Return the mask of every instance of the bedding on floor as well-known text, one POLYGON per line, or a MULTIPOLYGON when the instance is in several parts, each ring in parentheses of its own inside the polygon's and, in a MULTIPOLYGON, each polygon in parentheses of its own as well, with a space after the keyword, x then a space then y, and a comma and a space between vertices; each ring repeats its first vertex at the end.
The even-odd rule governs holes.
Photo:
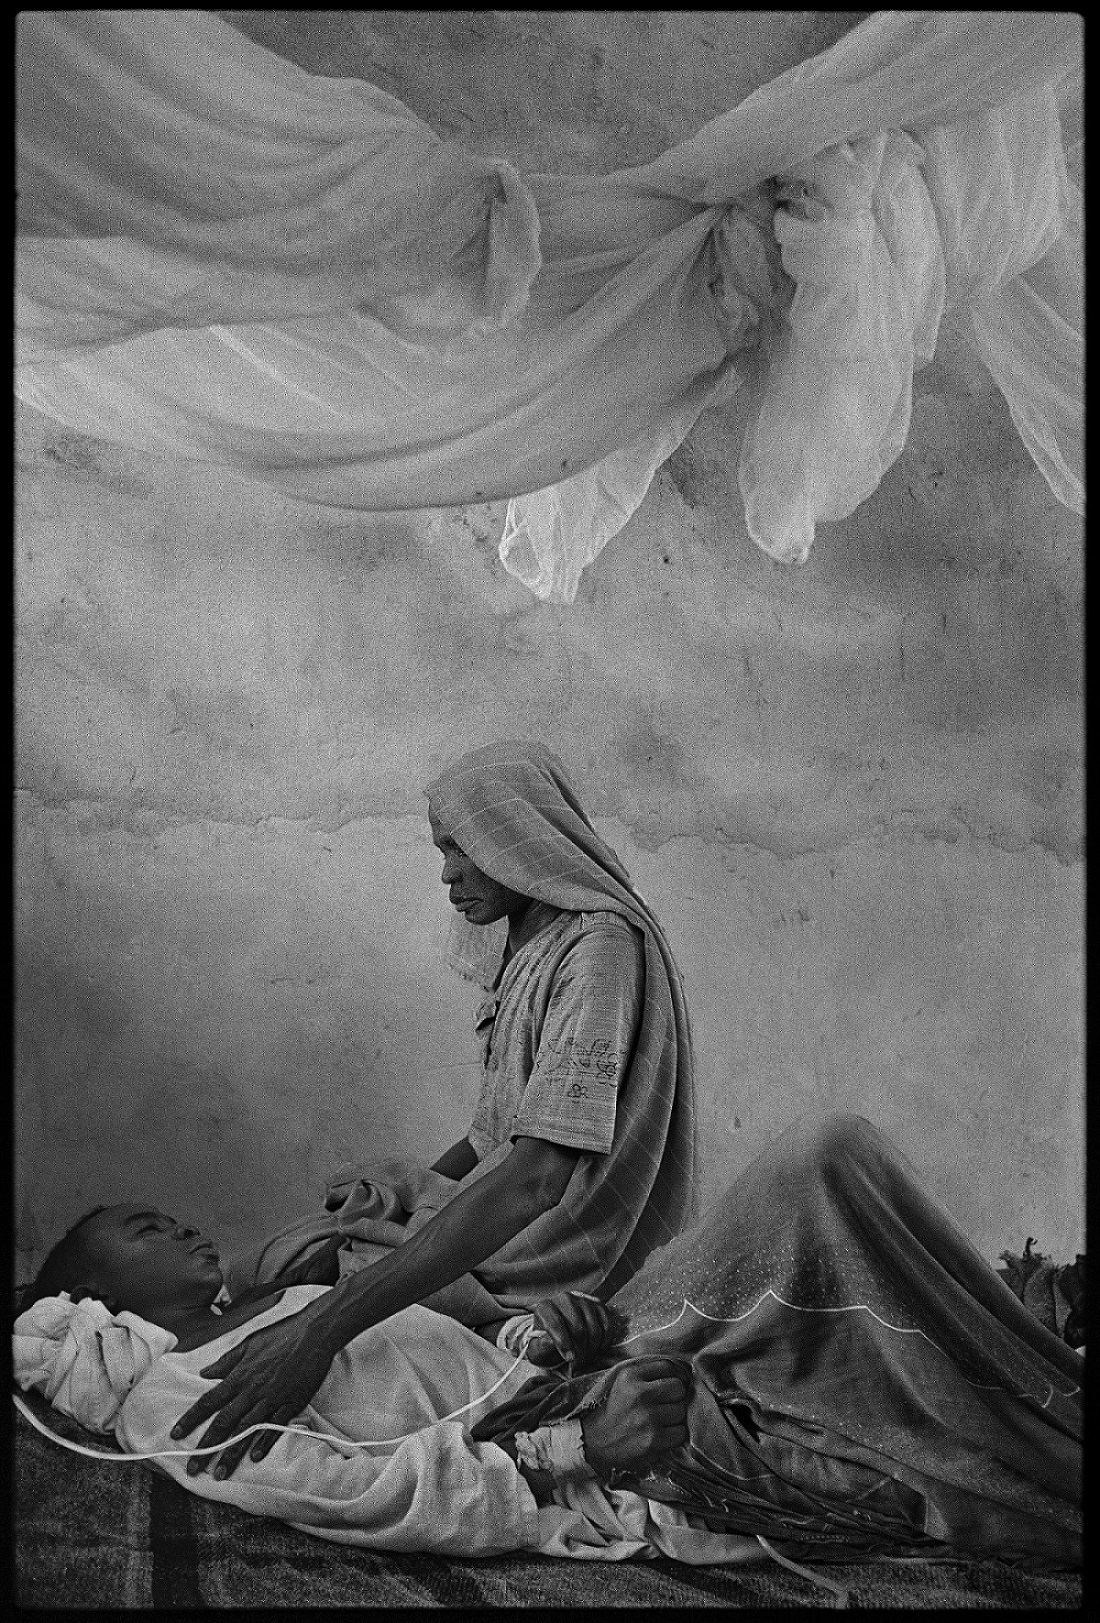
MULTIPOLYGON (((830 1597, 803 1578, 772 1563, 748 1567, 688 1567, 669 1560, 600 1564, 518 1555, 481 1560, 421 1555, 383 1555, 322 1541, 284 1525, 191 1495, 147 1464, 107 1465, 60 1449, 13 1409, 13 1601, 26 1609, 190 1609, 272 1607, 514 1607, 555 1609, 581 1607, 821 1607, 830 1597)), ((847 1590, 849 1607, 980 1608, 1081 1608, 1080 1574, 1029 1572, 1000 1561, 923 1561, 829 1566, 828 1578, 847 1590)), ((23 1401, 50 1430, 83 1446, 113 1451, 32 1392, 23 1401)))

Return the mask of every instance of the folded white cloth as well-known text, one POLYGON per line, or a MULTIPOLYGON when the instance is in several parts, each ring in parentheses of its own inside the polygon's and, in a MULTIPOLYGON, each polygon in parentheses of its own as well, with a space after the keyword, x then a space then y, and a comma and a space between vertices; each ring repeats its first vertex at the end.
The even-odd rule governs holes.
POLYGON ((114 1315, 98 1300, 88 1298, 74 1303, 66 1292, 39 1301, 16 1319, 13 1332, 14 1378, 22 1390, 39 1390, 54 1406, 94 1432, 111 1433, 118 1411, 128 1394, 158 1358, 175 1349, 177 1336, 127 1311, 114 1315))

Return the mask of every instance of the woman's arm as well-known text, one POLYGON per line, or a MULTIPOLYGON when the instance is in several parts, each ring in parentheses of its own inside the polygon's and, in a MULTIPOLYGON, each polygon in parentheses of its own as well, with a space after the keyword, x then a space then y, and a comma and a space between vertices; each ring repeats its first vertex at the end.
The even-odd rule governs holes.
POLYGON ((432 1170, 460 1182, 477 1164, 477 1156, 467 1137, 463 1137, 446 1151, 432 1166, 432 1170))
MULTIPOLYGON (((337 1352, 363 1331, 438 1290, 482 1263, 562 1198, 579 1152, 541 1140, 522 1138, 500 1165, 462 1191, 407 1241, 371 1267, 350 1275, 291 1319, 259 1331, 201 1373, 220 1382, 185 1413, 172 1432, 182 1438, 212 1416, 216 1416, 196 1446, 211 1447, 260 1422, 286 1423, 306 1407, 323 1381, 337 1352)), ((215 1470, 219 1477, 230 1474, 247 1451, 257 1461, 271 1449, 276 1433, 260 1432, 252 1442, 236 1443, 217 1456, 215 1470)), ((215 1456, 203 1455, 188 1461, 188 1472, 198 1475, 215 1456)))
POLYGON ((563 1197, 579 1151, 533 1138, 520 1138, 505 1161, 457 1195, 407 1241, 370 1268, 350 1276, 319 1304, 314 1320, 319 1340, 329 1345, 332 1355, 365 1329, 444 1287, 495 1253, 563 1197))

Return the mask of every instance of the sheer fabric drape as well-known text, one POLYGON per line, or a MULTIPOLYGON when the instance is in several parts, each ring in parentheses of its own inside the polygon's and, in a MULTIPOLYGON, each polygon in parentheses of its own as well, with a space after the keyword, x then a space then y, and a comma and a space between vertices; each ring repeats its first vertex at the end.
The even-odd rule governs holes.
POLYGON ((1065 157, 1080 110, 1081 20, 1070 13, 880 13, 648 165, 598 178, 527 175, 443 140, 397 100, 359 80, 317 78, 256 45, 208 12, 22 12, 17 25, 17 394, 67 427, 136 447, 222 463, 311 502, 372 511, 511 499, 501 548, 505 566, 543 597, 569 602, 584 568, 636 509, 658 467, 707 407, 743 392, 744 443, 733 445, 751 538, 776 559, 805 558, 819 521, 844 517, 873 490, 907 439, 913 370, 932 355, 943 311, 954 306, 1007 401, 1020 435, 1060 501, 1082 508, 1080 194, 1065 157))

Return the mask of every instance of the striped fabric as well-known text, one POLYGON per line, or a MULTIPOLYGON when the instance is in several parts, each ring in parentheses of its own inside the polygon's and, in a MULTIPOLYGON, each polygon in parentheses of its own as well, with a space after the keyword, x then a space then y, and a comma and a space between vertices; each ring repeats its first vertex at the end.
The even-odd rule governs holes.
MULTIPOLYGON (((691 1032, 681 977, 659 921, 635 889, 622 862, 594 830, 560 759, 538 742, 504 741, 477 749, 451 764, 426 790, 431 810, 446 834, 491 878, 554 909, 577 914, 617 914, 640 930, 644 941, 644 985, 636 1042, 618 1081, 620 1101, 613 1156, 583 1155, 562 1203, 495 1255, 479 1272, 499 1300, 530 1302, 533 1274, 539 1286, 594 1289, 605 1295, 619 1287, 653 1249, 672 1240, 694 1213, 694 1106, 691 1032), (615 1163, 615 1177, 601 1182, 601 1162, 615 1163)), ((475 944, 459 951, 462 968, 485 958, 475 944)), ((544 978, 532 972, 532 996, 545 996, 544 978)), ((504 943, 497 935, 487 961, 491 965, 504 943)))
MULTIPOLYGON (((12 1432, 11 1595, 18 1608, 37 1611, 121 1613, 132 1610, 266 1609, 279 1616, 314 1610, 465 1608, 545 1608, 578 1613, 613 1608, 800 1608, 816 1605, 817 1595, 806 1579, 773 1564, 695 1567, 669 1559, 607 1563, 565 1560, 523 1552, 500 1557, 466 1559, 425 1554, 390 1554, 322 1540, 281 1522, 247 1514, 230 1504, 199 1498, 146 1464, 107 1465, 62 1451, 16 1413, 12 1432)), ((849 1589, 852 1606, 930 1609, 967 1607, 1082 1610, 1081 1574, 1032 1574, 998 1561, 968 1562, 869 1563, 830 1570, 849 1589)), ((50 1429, 80 1444, 109 1447, 31 1393, 28 1404, 50 1429)))

